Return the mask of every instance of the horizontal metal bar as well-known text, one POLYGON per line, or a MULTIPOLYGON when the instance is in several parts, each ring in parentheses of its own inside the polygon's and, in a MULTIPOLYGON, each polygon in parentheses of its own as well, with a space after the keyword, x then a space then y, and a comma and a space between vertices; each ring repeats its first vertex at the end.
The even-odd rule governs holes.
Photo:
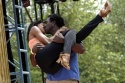
POLYGON ((23 71, 23 74, 31 74, 27 71, 23 71))
POLYGON ((20 72, 10 72, 10 75, 20 75, 20 72))
POLYGON ((22 6, 16 5, 15 4, 15 8, 23 9, 22 8, 22 6))
MULTIPOLYGON (((7 28, 6 27, 5 31, 12 31, 10 32, 17 30, 15 29, 17 28, 7 28)), ((23 30, 24 32, 25 28, 19 27, 18 27, 17 29, 20 30, 23 30)))
POLYGON ((19 27, 18 27, 18 30, 23 30, 24 32, 25 28, 19 27))
POLYGON ((15 28, 5 28, 5 31, 9 31, 12 32, 16 30, 15 28))
POLYGON ((27 50, 25 49, 20 49, 21 52, 27 52, 27 50))
MULTIPOLYGON (((20 72, 10 72, 10 75, 20 75, 20 72)), ((28 74, 26 75, 31 74, 27 71, 22 71, 23 74, 28 74)))

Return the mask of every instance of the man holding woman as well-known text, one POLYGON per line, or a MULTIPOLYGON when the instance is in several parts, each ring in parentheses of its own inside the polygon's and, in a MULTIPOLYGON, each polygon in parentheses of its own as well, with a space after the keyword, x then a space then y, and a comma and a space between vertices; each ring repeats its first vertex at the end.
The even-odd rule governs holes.
MULTIPOLYGON (((42 70, 46 72, 48 72, 47 77, 46 83, 70 83, 75 82, 73 83, 78 83, 79 77, 78 59, 77 53, 73 51, 71 51, 71 54, 69 62, 70 68, 70 70, 66 70, 68 69, 62 67, 62 66, 55 61, 58 59, 60 52, 62 52, 63 48, 63 44, 53 42, 47 45, 42 49, 37 50, 37 53, 35 50, 34 53, 36 52, 36 54, 35 59, 37 63, 42 70)), ((88 36, 98 25, 98 24, 102 22, 103 20, 102 18, 107 16, 111 11, 112 8, 111 4, 107 1, 105 4, 103 9, 101 9, 98 15, 86 25, 76 34, 76 43, 78 43, 78 44, 88 36)), ((59 31, 60 26, 58 25, 58 21, 60 21, 59 25, 61 23, 63 23, 63 19, 60 16, 56 15, 50 15, 48 19, 47 18, 47 23, 45 27, 43 28, 45 28, 45 32, 53 35, 55 34, 58 29, 59 31)), ((64 36, 65 38, 65 33, 62 33, 64 36)), ((35 45, 33 49, 33 50, 35 49, 35 45)), ((65 25, 61 25, 61 27, 63 26, 65 25)), ((61 59, 63 59, 62 56, 61 59)), ((67 58, 66 60, 68 60, 67 58)))

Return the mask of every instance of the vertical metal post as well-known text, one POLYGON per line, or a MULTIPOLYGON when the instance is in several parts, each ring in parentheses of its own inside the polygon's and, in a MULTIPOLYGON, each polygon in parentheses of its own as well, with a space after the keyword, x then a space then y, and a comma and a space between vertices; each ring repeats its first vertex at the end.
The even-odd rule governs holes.
POLYGON ((36 7, 36 2, 34 0, 34 3, 35 15, 36 20, 38 20, 37 12, 36 7))
POLYGON ((22 73, 23 69, 22 71, 22 62, 20 48, 19 40, 18 27, 17 18, 15 6, 16 4, 15 5, 15 0, 11 0, 13 1, 13 6, 14 14, 15 24, 16 34, 17 46, 18 50, 17 48, 18 52, 18 54, 20 65, 20 73, 21 77, 20 75, 22 83, 24 83, 23 71, 22 73))
MULTIPOLYGON (((22 11, 22 6, 23 8, 22 4, 22 0, 19 0, 19 1, 18 5, 17 5, 15 0, 11 0, 13 1, 13 5, 14 19, 14 24, 16 36, 17 48, 17 50, 18 54, 17 54, 19 58, 19 70, 18 75, 20 75, 20 78, 19 78, 21 82, 22 83, 31 83, 30 75, 29 70, 30 72, 28 61, 28 52, 27 54, 28 51, 27 50, 26 37, 24 25, 24 19, 22 11), (25 47, 21 48, 20 44, 21 42, 19 38, 19 30, 21 33, 22 38, 23 36, 23 46, 25 47), (26 63, 26 65, 25 63, 26 67, 26 70, 23 69, 22 56, 26 59, 24 59, 26 63), (19 12, 19 17, 20 19, 17 18, 17 8, 19 12), (21 55, 23 52, 25 56, 21 55), (24 81, 24 76, 26 76, 25 80, 24 81), (20 23, 17 22, 20 21, 20 23)), ((17 73, 12 73, 15 74, 17 73)))
MULTIPOLYGON (((27 75, 28 77, 28 81, 27 79, 28 83, 32 83, 31 82, 30 72, 29 74, 30 70, 28 62, 28 55, 27 46, 26 35, 26 31, 24 27, 24 16, 23 15, 22 8, 20 12, 21 12, 21 17, 22 23, 21 21, 23 30, 22 33, 24 45, 24 49, 25 57, 26 65, 26 69, 28 73, 27 75)), ((22 6, 22 1, 20 0, 20 6, 22 6)), ((21 51, 21 50, 20 49, 20 51, 21 51)))

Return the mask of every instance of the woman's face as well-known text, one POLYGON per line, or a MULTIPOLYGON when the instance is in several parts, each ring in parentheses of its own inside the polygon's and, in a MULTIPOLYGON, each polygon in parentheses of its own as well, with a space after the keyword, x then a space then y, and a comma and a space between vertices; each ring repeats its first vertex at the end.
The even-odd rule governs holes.
POLYGON ((42 33, 45 33, 45 31, 43 23, 39 23, 41 24, 38 24, 38 28, 40 29, 42 33))

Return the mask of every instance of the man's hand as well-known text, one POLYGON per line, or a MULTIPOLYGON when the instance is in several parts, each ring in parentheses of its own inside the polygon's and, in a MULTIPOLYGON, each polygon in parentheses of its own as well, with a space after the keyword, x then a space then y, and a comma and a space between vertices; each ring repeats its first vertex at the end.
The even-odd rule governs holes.
POLYGON ((85 52, 85 49, 83 44, 81 42, 80 44, 76 43, 73 47, 72 50, 77 53, 82 54, 85 52))
POLYGON ((46 46, 41 45, 41 43, 37 43, 37 44, 33 46, 32 51, 34 53, 35 53, 40 49, 46 46))
POLYGON ((59 33, 55 35, 53 39, 53 42, 60 43, 64 43, 64 36, 60 33, 59 33))

